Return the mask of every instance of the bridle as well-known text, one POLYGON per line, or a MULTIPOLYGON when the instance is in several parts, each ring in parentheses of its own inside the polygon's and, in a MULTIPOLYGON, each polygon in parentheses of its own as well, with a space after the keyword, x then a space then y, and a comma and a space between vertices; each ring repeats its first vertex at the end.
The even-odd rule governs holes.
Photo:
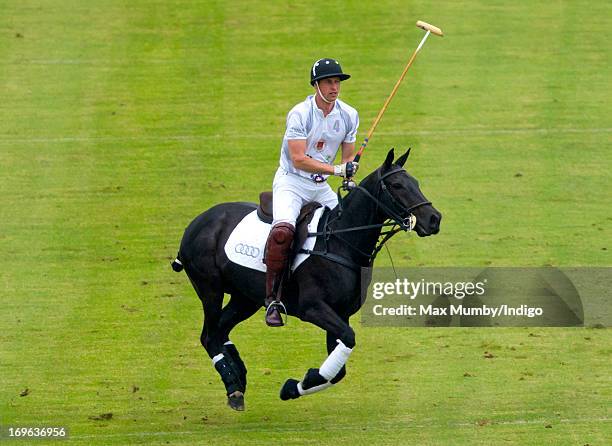
POLYGON ((399 231, 409 232, 413 229, 413 211, 425 205, 431 205, 430 201, 422 201, 405 208, 392 194, 383 180, 399 172, 406 172, 404 168, 398 167, 381 174, 379 169, 374 195, 367 189, 360 185, 356 185, 351 188, 351 194, 361 192, 376 204, 376 214, 381 210, 387 218, 385 222, 340 229, 334 229, 330 227, 330 223, 341 219, 343 211, 343 203, 348 195, 342 197, 341 192, 342 186, 338 190, 338 212, 336 217, 329 222, 329 214, 326 214, 322 231, 312 233, 308 232, 308 236, 323 236, 325 246, 323 251, 301 250, 301 252, 318 255, 344 265, 353 269, 358 270, 363 267, 343 257, 328 252, 327 245, 329 238, 333 236, 341 240, 344 244, 367 260, 367 265, 371 266, 378 253, 389 239, 399 231), (381 229, 387 227, 392 227, 387 231, 381 232, 377 243, 372 253, 367 253, 357 248, 339 235, 343 233, 362 231, 373 229, 381 229), (384 200, 380 197, 381 193, 384 200))
MULTIPOLYGON (((426 200, 415 204, 406 209, 393 195, 389 190, 384 181, 385 178, 401 172, 406 172, 404 168, 399 167, 391 170, 383 174, 378 170, 378 174, 376 190, 377 190, 376 196, 372 195, 367 189, 360 185, 353 186, 353 189, 363 192, 367 197, 371 199, 376 203, 377 209, 381 209, 392 223, 399 226, 399 230, 408 231, 412 229, 411 219, 413 211, 420 207, 427 205, 431 205, 431 202, 426 200), (391 207, 387 206, 379 197, 380 192, 391 203, 391 207), (401 216, 403 212, 406 216, 401 216)), ((379 227, 388 226, 389 224, 384 223, 379 227)), ((339 203, 342 201, 339 193, 339 203)))

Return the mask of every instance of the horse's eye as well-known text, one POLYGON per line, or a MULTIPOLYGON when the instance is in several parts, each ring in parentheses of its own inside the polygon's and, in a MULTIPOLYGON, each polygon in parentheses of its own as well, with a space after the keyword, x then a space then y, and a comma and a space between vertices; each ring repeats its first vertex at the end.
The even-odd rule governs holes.
POLYGON ((393 183, 392 182, 391 187, 394 189, 398 190, 403 189, 403 185, 400 183, 393 183))

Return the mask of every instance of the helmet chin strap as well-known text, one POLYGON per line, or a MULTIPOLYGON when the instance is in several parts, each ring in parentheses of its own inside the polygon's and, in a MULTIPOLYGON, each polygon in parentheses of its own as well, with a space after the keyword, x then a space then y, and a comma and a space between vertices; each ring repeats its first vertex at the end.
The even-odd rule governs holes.
POLYGON ((325 103, 329 104, 333 104, 335 102, 335 98, 333 101, 328 101, 322 94, 319 87, 319 81, 317 81, 315 82, 318 93, 320 97, 325 103))

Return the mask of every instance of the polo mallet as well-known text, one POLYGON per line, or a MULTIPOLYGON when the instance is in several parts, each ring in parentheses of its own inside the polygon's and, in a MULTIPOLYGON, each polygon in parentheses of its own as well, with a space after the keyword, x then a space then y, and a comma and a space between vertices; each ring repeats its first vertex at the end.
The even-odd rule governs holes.
MULTIPOLYGON (((407 72, 415 60, 418 53, 424 44, 430 33, 440 36, 444 36, 441 29, 428 23, 419 20, 416 22, 416 26, 426 31, 426 32, 420 43, 410 58, 401 75, 394 87, 391 93, 385 102, 374 121, 358 151, 354 158, 353 162, 358 162, 370 139, 388 106, 396 93, 407 72)), ((345 179, 343 182, 343 187, 348 190, 349 184, 349 179, 345 179)))

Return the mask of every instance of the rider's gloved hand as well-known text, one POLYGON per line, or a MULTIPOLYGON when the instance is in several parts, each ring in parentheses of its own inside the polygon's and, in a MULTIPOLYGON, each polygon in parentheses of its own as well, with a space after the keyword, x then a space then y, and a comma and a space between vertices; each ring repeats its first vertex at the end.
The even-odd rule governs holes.
POLYGON ((356 173, 358 169, 359 165, 357 162, 351 161, 353 162, 349 162, 334 166, 334 175, 343 177, 348 178, 352 178, 356 173))

